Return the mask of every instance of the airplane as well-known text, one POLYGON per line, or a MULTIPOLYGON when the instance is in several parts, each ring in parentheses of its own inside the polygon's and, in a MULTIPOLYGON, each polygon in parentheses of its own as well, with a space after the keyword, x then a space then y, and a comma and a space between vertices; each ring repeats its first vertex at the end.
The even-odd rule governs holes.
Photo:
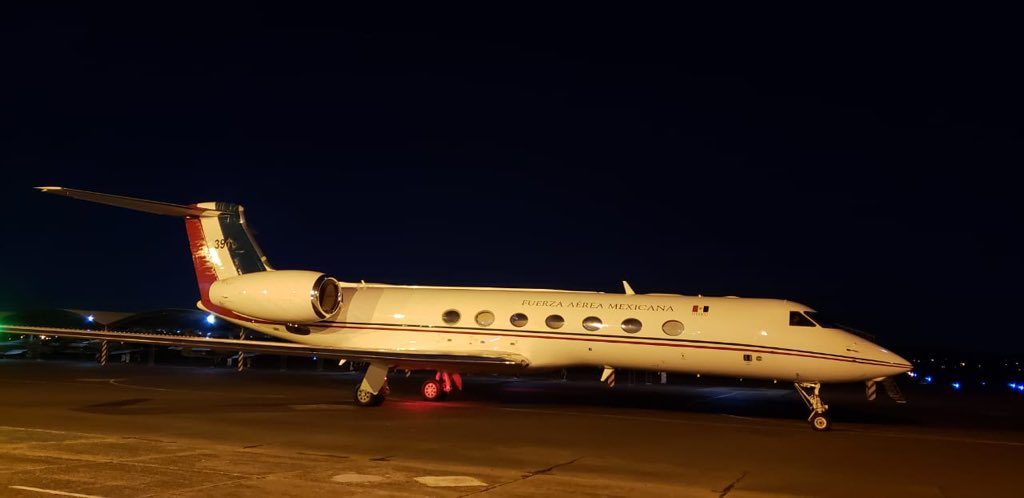
POLYGON ((584 366, 602 368, 601 380, 613 385, 615 368, 792 382, 811 412, 807 419, 814 430, 825 431, 833 426, 819 391, 824 383, 879 382, 912 370, 911 362, 859 335, 830 322, 806 305, 779 299, 638 294, 624 281, 624 294, 543 289, 416 286, 343 281, 317 271, 273 269, 248 229, 243 206, 222 201, 180 205, 53 186, 36 188, 44 193, 184 219, 199 290, 197 307, 230 322, 286 342, 13 326, 3 327, 9 332, 233 351, 240 353, 310 356, 369 364, 353 398, 358 406, 379 406, 388 394, 387 377, 392 370, 428 370, 436 374, 421 385, 422 398, 433 401, 462 386, 461 373, 523 374, 584 366))

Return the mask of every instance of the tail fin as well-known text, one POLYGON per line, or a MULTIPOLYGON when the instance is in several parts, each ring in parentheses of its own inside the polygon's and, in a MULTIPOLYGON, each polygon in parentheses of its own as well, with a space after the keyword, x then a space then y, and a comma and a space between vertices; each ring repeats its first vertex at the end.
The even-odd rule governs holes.
POLYGON ((161 202, 59 187, 36 187, 43 192, 103 204, 155 214, 180 217, 184 217, 196 275, 203 304, 210 306, 208 291, 214 281, 247 273, 273 270, 249 231, 245 220, 243 206, 224 202, 207 202, 190 205, 179 205, 161 202))

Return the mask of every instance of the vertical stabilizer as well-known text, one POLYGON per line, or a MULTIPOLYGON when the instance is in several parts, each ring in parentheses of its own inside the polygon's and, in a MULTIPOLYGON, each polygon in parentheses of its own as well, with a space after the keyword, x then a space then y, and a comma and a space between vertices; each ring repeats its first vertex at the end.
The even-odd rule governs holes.
POLYGON ((36 187, 43 192, 103 204, 155 214, 184 218, 202 303, 210 307, 209 290, 214 281, 244 274, 273 270, 255 241, 246 224, 243 206, 225 202, 207 202, 190 205, 180 205, 114 195, 57 187, 36 187))

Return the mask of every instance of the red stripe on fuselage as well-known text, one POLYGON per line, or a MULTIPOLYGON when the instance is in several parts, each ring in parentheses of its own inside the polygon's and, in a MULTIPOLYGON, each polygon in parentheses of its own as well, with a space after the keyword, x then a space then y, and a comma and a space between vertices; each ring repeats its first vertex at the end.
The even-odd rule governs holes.
POLYGON ((534 338, 573 341, 655 346, 697 349, 704 349, 746 352, 803 357, 890 367, 900 367, 902 366, 868 359, 856 358, 840 358, 824 356, 828 353, 817 353, 811 352, 803 353, 773 350, 756 349, 757 345, 751 348, 733 347, 713 345, 682 344, 609 339, 578 337, 562 337, 547 335, 531 335, 508 333, 490 333, 467 331, 437 330, 419 330, 411 328, 360 327, 346 326, 331 326, 333 328, 368 330, 406 331, 419 332, 444 333, 466 335, 494 335, 525 338, 534 338))
MULTIPOLYGON (((733 346, 668 342, 652 342, 637 340, 622 340, 573 336, 574 337, 562 337, 555 335, 546 335, 542 332, 535 334, 525 334, 479 330, 481 331, 406 327, 355 326, 336 322, 335 324, 314 326, 336 329, 369 330, 456 334, 465 335, 504 336, 510 337, 605 343, 670 347, 679 348, 733 351, 811 358, 895 368, 911 368, 909 366, 862 358, 837 357, 828 353, 788 351, 773 349, 767 346, 733 346)), ((249 321, 266 325, 285 325, 275 322, 256 320, 250 318, 249 321)))

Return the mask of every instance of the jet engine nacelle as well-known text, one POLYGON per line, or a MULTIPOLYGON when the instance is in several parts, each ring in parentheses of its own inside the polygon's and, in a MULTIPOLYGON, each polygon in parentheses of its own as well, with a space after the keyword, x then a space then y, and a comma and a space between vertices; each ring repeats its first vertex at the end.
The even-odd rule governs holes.
POLYGON ((296 270, 278 270, 250 273, 215 281, 209 289, 209 298, 213 304, 253 318, 289 323, 308 323, 320 321, 336 313, 341 306, 342 295, 339 281, 319 272, 296 270))

